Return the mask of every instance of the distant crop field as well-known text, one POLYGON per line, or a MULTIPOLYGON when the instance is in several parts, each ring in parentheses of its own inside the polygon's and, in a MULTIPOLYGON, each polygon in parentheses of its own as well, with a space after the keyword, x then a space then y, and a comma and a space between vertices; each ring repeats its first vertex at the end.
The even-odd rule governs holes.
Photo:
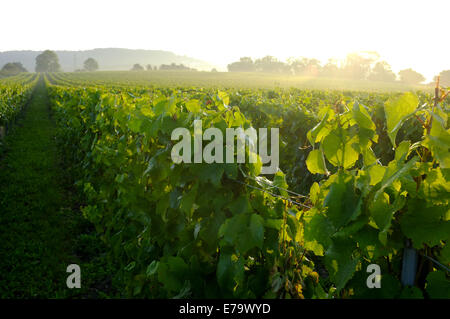
POLYGON ((323 90, 343 90, 377 92, 388 92, 418 90, 427 91, 431 91, 432 87, 424 85, 409 85, 398 82, 386 82, 370 81, 364 80, 360 81, 335 78, 314 77, 287 75, 282 75, 265 73, 239 72, 203 72, 181 71, 99 71, 97 72, 63 73, 55 74, 53 78, 74 81, 85 84, 93 82, 100 84, 113 84, 149 86, 188 87, 192 86, 197 87, 220 88, 263 88, 267 89, 280 88, 318 89, 323 90))

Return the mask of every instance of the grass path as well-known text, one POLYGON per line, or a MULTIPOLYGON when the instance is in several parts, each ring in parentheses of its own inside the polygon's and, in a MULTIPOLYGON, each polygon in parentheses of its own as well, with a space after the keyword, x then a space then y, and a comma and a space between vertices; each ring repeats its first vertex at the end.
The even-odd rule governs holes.
MULTIPOLYGON (((44 81, 40 78, 27 108, 23 115, 6 139, 0 155, 0 298, 63 298, 81 294, 79 290, 66 288, 67 266, 72 263, 83 263, 75 252, 80 240, 80 234, 86 226, 83 222, 80 214, 73 209, 73 201, 65 181, 64 172, 59 166, 54 124, 49 115, 47 90, 44 81)), ((83 266, 82 268, 82 284, 83 282, 83 266)))

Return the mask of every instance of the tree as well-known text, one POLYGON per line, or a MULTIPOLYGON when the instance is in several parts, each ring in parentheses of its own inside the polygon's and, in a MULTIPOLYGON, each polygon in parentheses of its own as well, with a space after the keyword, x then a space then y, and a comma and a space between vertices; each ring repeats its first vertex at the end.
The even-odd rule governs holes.
POLYGON ((321 69, 320 61, 316 59, 312 58, 306 58, 304 57, 300 59, 289 58, 288 61, 289 69, 296 75, 310 75, 317 76, 321 69))
POLYGON ((18 62, 15 62, 11 63, 6 63, 0 71, 0 75, 5 76, 13 76, 23 72, 29 72, 23 67, 22 63, 18 62))
POLYGON ((131 70, 132 71, 142 71, 145 69, 139 64, 134 64, 131 70))
POLYGON ((47 50, 40 54, 36 57, 36 66, 35 68, 36 72, 56 72, 60 71, 61 67, 60 66, 58 57, 56 53, 52 51, 48 50, 47 50))
MULTIPOLYGON (((450 87, 450 70, 445 70, 441 72, 440 73, 439 75, 440 79, 440 85, 444 87, 450 87)), ((435 77, 434 82, 436 82, 436 78, 435 77)))
POLYGON ((334 59, 330 58, 327 62, 322 68, 321 73, 320 75, 326 77, 339 77, 341 70, 338 65, 338 61, 334 59))
POLYGON ((239 61, 235 62, 232 63, 227 66, 229 72, 253 72, 257 70, 253 61, 250 57, 241 57, 239 61))
POLYGON ((171 63, 170 65, 162 64, 159 69, 160 70, 173 70, 190 71, 198 71, 194 68, 191 68, 182 64, 177 65, 176 63, 171 63))
POLYGON ((368 77, 369 80, 376 81, 383 81, 390 82, 395 81, 396 77, 396 76, 392 70, 391 71, 391 66, 385 61, 381 61, 376 63, 368 77))
POLYGON ((365 80, 369 76, 371 69, 371 64, 379 58, 379 54, 375 52, 361 52, 359 53, 352 53, 347 55, 344 65, 342 72, 343 71, 344 76, 356 80, 365 80))
POLYGON ((419 84, 425 80, 425 77, 421 74, 409 68, 410 69, 406 69, 402 70, 398 73, 401 81, 405 83, 412 84, 419 84))
POLYGON ((153 69, 152 65, 148 64, 147 63, 146 70, 148 71, 152 71, 153 69))
POLYGON ((84 69, 88 71, 94 71, 98 70, 99 66, 97 61, 96 60, 92 58, 88 58, 88 59, 84 61, 84 69))
POLYGON ((264 57, 256 60, 255 63, 256 71, 264 72, 269 73, 279 73, 286 72, 290 69, 289 68, 286 64, 282 62, 277 60, 275 57, 271 56, 266 56, 264 57))

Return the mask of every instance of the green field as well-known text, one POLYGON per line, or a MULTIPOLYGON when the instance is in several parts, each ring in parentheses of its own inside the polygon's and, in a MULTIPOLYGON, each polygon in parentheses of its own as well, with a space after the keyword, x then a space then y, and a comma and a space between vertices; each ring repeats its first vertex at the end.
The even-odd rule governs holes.
POLYGON ((116 85, 126 85, 184 87, 229 88, 269 89, 280 88, 292 88, 326 90, 348 90, 378 92, 388 92, 399 91, 420 90, 431 92, 433 88, 425 85, 409 85, 399 82, 360 81, 347 79, 336 78, 311 77, 288 75, 278 75, 258 72, 258 73, 245 72, 241 73, 235 72, 201 72, 179 71, 142 71, 138 72, 122 71, 103 71, 99 72, 62 73, 54 76, 59 79, 63 79, 68 78, 76 82, 87 84, 92 81, 96 83, 116 85))
MULTIPOLYGON (((91 72, 24 75, 0 80, 0 124, 9 129, 1 145, 0 172, 0 229, 2 245, 0 249, 1 298, 101 298, 315 298, 319 299, 366 298, 450 298, 448 271, 450 264, 450 158, 449 99, 444 88, 435 92, 432 88, 391 83, 245 73, 145 71, 141 72, 91 72), (202 120, 203 129, 215 128, 225 136, 226 129, 279 128, 279 164, 277 173, 262 175, 261 156, 256 163, 249 162, 250 148, 246 146, 244 163, 175 163, 171 154, 175 143, 172 133, 178 128, 185 128, 190 139, 195 137, 194 125, 196 120, 202 120), (66 266, 71 263, 80 264, 82 271, 82 288, 75 292, 66 288, 66 266), (368 266, 375 264, 380 268, 382 290, 368 287, 368 266), (405 258, 405 251, 418 258, 405 258)), ((228 151, 224 146, 215 149, 214 154, 228 151)))

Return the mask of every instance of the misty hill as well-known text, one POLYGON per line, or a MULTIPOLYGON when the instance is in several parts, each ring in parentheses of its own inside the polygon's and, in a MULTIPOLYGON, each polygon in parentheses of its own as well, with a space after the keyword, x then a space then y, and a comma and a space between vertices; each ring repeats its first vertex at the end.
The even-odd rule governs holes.
MULTIPOLYGON (((181 64, 200 70, 210 71, 215 66, 204 61, 189 57, 177 55, 173 52, 156 50, 139 50, 116 48, 104 48, 81 51, 55 51, 59 58, 60 64, 63 70, 68 72, 83 68, 83 62, 90 57, 98 61, 100 70, 129 70, 136 62, 145 67, 148 64, 159 67, 162 64, 168 64, 172 63, 181 64)), ((0 68, 5 64, 9 62, 21 62, 28 71, 34 72, 35 66, 35 58, 43 51, 6 51, 0 53, 0 68)))

